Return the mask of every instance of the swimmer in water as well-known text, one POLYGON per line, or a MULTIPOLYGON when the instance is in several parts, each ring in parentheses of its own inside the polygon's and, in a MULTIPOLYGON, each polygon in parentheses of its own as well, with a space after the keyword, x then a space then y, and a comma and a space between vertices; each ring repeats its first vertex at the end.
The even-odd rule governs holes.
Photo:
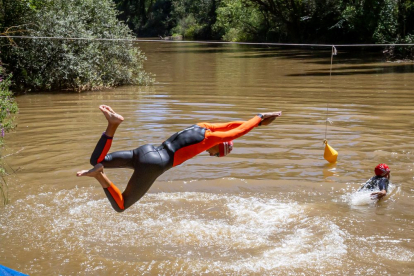
POLYGON ((381 191, 372 193, 371 196, 372 196, 374 200, 375 198, 380 199, 386 195, 388 191, 389 179, 390 181, 391 176, 391 172, 389 167, 385 164, 378 164, 375 168, 375 176, 374 176, 367 181, 359 190, 359 191, 363 189, 366 190, 373 190, 378 188, 381 191))
POLYGON ((206 123, 198 123, 174 134, 157 147, 150 144, 143 145, 133 150, 119 151, 108 154, 117 128, 123 122, 124 118, 107 105, 102 105, 98 108, 103 112, 108 122, 108 126, 98 142, 92 154, 90 162, 93 168, 89 170, 84 170, 77 172, 77 176, 85 176, 94 177, 102 186, 106 195, 112 206, 118 212, 122 212, 134 204, 144 195, 159 176, 171 168, 181 164, 204 151, 208 152, 210 156, 222 157, 230 153, 233 148, 233 140, 246 134, 255 127, 262 125, 268 125, 283 113, 279 111, 259 114, 247 121, 238 121, 214 124, 206 123), (128 168, 134 171, 123 193, 112 183, 104 172, 104 168, 128 168))

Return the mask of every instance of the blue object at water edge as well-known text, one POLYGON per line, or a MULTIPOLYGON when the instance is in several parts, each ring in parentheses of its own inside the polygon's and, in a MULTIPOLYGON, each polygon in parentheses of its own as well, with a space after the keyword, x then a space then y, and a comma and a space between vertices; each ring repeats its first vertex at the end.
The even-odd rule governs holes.
POLYGON ((0 276, 27 276, 27 275, 16 271, 1 265, 0 266, 0 276))

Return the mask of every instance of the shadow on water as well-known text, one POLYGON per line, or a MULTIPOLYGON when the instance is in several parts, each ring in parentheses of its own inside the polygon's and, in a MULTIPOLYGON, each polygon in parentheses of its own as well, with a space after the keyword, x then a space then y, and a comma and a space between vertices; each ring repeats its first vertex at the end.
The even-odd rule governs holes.
POLYGON ((275 51, 275 48, 282 49, 282 47, 273 47, 271 48, 267 46, 245 45, 223 44, 200 44, 193 43, 189 44, 180 44, 170 48, 167 50, 160 50, 157 52, 164 53, 182 53, 189 54, 187 53, 198 54, 221 53, 245 53, 255 51, 275 51))
MULTIPOLYGON (((332 67, 332 76, 351 75, 367 75, 390 74, 394 74, 398 73, 401 74, 405 73, 406 74, 410 74, 414 72, 414 64, 400 64, 396 65, 386 65, 382 66, 378 65, 374 66, 363 66, 365 65, 357 66, 342 66, 338 68, 332 67)), ((328 69, 310 70, 306 73, 298 74, 289 74, 284 76, 294 77, 307 76, 307 77, 312 76, 321 76, 326 77, 330 70, 328 69)))

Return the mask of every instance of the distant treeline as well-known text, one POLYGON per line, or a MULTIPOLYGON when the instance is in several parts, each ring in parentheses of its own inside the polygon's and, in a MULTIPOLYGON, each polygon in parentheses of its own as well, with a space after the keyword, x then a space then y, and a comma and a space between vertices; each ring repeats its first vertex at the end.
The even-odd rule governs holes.
MULTIPOLYGON (((113 0, 121 13, 118 18, 127 23, 136 35, 140 37, 148 37, 181 35, 186 39, 194 39, 240 41, 312 43, 414 43, 414 1, 410 0, 113 0)), ((412 54, 411 50, 407 48, 398 54, 406 56, 412 54)))
POLYGON ((139 36, 163 36, 178 33, 188 38, 207 39, 245 40, 306 43, 310 42, 329 43, 388 43, 406 39, 414 34, 414 1, 406 0, 282 0, 113 0, 121 13, 118 17, 127 23, 132 30, 139 36))

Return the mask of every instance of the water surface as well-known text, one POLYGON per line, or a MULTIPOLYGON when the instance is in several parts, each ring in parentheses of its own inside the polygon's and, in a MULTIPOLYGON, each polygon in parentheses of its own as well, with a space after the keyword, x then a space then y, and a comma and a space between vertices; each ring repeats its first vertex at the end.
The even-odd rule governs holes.
MULTIPOLYGON (((146 69, 156 75, 157 83, 151 87, 126 87, 96 92, 21 95, 17 99, 20 109, 17 132, 7 135, 6 161, 16 173, 8 178, 10 204, 0 208, 0 264, 31 275, 329 275, 348 274, 377 275, 414 274, 414 206, 413 109, 414 65, 410 63, 386 63, 377 55, 367 52, 345 52, 342 48, 334 59, 332 78, 329 78, 330 51, 245 46, 162 43, 140 43, 148 58, 146 69), (110 105, 126 118, 117 133, 111 150, 132 149, 146 143, 159 144, 175 132, 200 121, 219 122, 249 119, 259 112, 283 110, 283 116, 269 126, 257 128, 237 140, 232 154, 225 158, 209 157, 206 152, 163 174, 143 199, 122 214, 113 211, 98 183, 91 178, 76 178, 76 171, 90 168, 89 157, 107 123, 97 107, 101 104, 110 105), (387 163, 392 171, 390 196, 378 202, 354 192, 370 177, 377 163, 387 163), (323 160, 324 135, 339 153, 338 162, 332 165, 323 160), (325 130, 327 117, 333 122, 325 130)), ((130 170, 106 170, 111 180, 123 190, 131 174, 130 170)))

